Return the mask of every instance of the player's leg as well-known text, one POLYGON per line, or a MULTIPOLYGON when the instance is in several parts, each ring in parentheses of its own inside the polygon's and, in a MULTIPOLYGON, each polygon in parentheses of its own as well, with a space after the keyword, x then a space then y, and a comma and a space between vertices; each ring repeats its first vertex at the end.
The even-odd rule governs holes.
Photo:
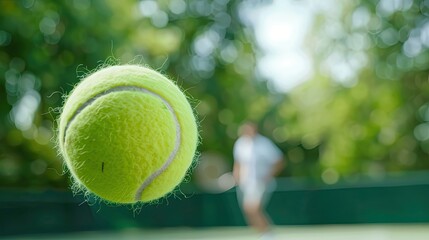
POLYGON ((243 205, 243 209, 247 220, 250 225, 255 228, 258 232, 263 233, 268 232, 270 229, 270 223, 267 216, 260 203, 261 202, 245 202, 243 205))
POLYGON ((270 223, 269 218, 265 212, 264 207, 264 203, 267 199, 266 189, 264 185, 256 184, 243 189, 242 204, 244 214, 249 224, 256 229, 259 233, 264 233, 270 230, 270 223))

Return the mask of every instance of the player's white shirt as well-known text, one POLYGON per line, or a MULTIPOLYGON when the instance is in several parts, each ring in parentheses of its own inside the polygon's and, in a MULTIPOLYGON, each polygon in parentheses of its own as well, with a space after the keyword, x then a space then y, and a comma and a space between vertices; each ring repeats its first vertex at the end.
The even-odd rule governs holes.
POLYGON ((270 173, 274 164, 281 159, 282 153, 278 147, 269 139, 261 135, 257 134, 255 137, 242 136, 235 142, 233 152, 235 161, 237 161, 240 165, 240 185, 242 187, 261 183, 267 180, 267 177, 270 173))

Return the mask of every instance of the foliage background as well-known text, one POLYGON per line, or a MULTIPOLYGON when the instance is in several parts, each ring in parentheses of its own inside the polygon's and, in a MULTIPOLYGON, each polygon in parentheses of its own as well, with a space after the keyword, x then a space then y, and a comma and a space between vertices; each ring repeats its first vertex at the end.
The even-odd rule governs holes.
POLYGON ((338 5, 338 18, 333 18, 329 11, 316 12, 310 33, 306 36, 304 44, 312 59, 314 73, 307 81, 287 93, 280 91, 258 73, 256 66, 263 53, 255 38, 255 30, 240 17, 243 4, 250 4, 255 7, 269 5, 269 1, 208 0, 114 1, 80 0, 66 1, 0 0, 0 188, 67 188, 68 177, 63 174, 63 164, 55 149, 55 125, 64 96, 79 81, 79 77, 106 61, 122 63, 140 63, 148 65, 171 77, 194 99, 193 104, 200 120, 202 143, 199 147, 200 153, 217 155, 228 164, 232 164, 232 147, 239 124, 246 119, 257 121, 263 134, 272 137, 284 152, 288 160, 288 166, 282 176, 303 177, 328 184, 333 184, 339 181, 357 181, 364 176, 376 179, 383 178, 386 174, 425 170, 429 169, 429 50, 429 1, 379 1, 357 0, 344 2, 332 1, 338 5), (351 73, 336 74, 333 70, 339 63, 351 73))

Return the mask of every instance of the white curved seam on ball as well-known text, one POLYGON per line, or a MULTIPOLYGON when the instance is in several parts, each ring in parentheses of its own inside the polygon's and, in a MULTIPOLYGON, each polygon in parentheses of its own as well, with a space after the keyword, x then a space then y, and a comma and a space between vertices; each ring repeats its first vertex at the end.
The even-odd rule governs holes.
POLYGON ((96 100, 101 97, 113 92, 130 91, 134 91, 146 93, 154 96, 160 99, 167 107, 172 116, 175 123, 176 132, 175 145, 173 150, 164 164, 157 170, 148 177, 146 179, 140 186, 137 191, 135 195, 135 200, 139 201, 144 190, 154 180, 163 172, 164 172, 174 159, 178 153, 179 147, 181 143, 181 130, 179 122, 174 110, 168 101, 158 94, 147 89, 142 87, 132 86, 119 86, 107 90, 94 96, 77 109, 73 115, 68 122, 64 130, 64 137, 63 141, 65 145, 65 142, 67 130, 74 119, 77 115, 96 100))
POLYGON ((142 193, 147 186, 157 177, 163 172, 164 172, 174 159, 179 151, 179 147, 181 143, 181 130, 179 122, 174 110, 168 101, 161 96, 156 93, 147 90, 148 93, 157 97, 160 98, 167 107, 173 118, 176 126, 176 132, 175 145, 173 150, 170 154, 167 160, 162 166, 162 167, 150 175, 142 184, 137 191, 135 196, 135 200, 138 201, 142 198, 141 197, 142 193))

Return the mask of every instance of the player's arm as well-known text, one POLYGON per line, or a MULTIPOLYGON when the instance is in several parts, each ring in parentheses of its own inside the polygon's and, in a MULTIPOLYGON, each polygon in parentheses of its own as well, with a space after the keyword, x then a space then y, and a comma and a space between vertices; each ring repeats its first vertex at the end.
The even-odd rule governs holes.
POLYGON ((271 171, 271 177, 275 177, 279 175, 282 172, 286 165, 285 163, 285 159, 284 159, 283 155, 275 162, 277 163, 273 164, 271 171))

